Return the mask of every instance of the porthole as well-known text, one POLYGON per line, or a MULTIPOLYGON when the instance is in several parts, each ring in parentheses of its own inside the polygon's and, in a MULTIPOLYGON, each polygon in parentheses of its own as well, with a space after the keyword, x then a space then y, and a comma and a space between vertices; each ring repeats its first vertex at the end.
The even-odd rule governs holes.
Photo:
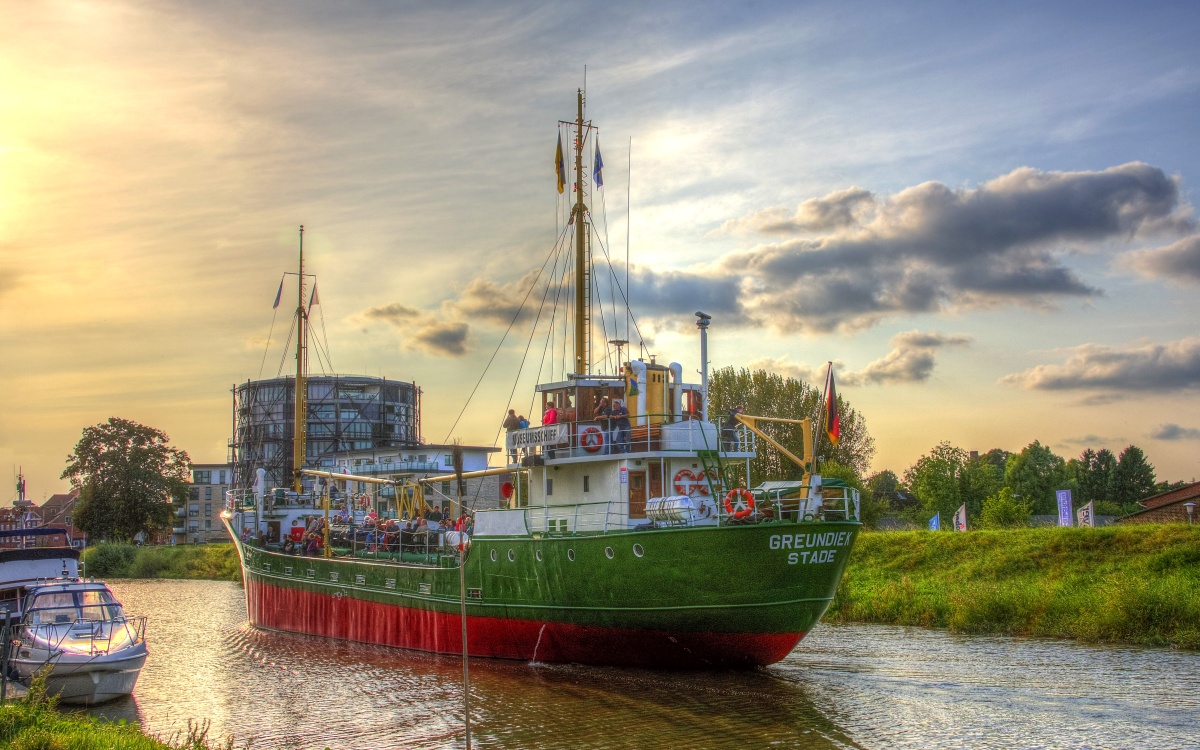
POLYGON ((568 560, 572 561, 572 563, 575 559, 575 554, 573 549, 568 549, 567 554, 568 560))
POLYGON ((538 562, 542 562, 543 560, 543 555, 542 551, 539 549, 535 551, 535 557, 538 562))
POLYGON ((490 553, 490 557, 491 561, 496 562, 498 559, 498 555, 497 550, 493 549, 492 549, 490 553))
POLYGON ((509 551, 508 549, 507 557, 509 562, 514 562, 515 560, 515 554, 514 550, 510 549, 509 551))
POLYGON ((605 547, 605 554, 608 559, 613 559, 615 554, 613 549, 610 547, 605 547))
POLYGON ((641 544, 633 544, 633 552, 635 556, 639 558, 643 557, 644 553, 644 550, 641 544))

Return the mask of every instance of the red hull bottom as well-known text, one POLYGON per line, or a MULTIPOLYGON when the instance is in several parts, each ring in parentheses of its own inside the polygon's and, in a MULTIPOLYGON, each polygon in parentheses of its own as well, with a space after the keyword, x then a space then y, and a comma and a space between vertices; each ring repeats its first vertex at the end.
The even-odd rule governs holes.
MULTIPOLYGON (((764 666, 782 660, 806 633, 729 633, 616 628, 509 618, 468 616, 467 621, 470 656, 552 663, 562 662, 622 666, 692 668, 764 666)), ((253 626, 442 654, 461 654, 461 616, 279 587, 247 579, 246 584, 248 612, 253 626)))

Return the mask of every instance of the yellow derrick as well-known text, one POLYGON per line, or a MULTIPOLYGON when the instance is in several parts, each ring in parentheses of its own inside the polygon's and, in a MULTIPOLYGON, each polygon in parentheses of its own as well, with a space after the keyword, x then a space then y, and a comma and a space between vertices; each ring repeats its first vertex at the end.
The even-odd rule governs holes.
POLYGON ((775 448, 802 469, 804 473, 802 483, 808 483, 811 476, 814 457, 811 424, 811 419, 796 419, 767 417, 736 414, 735 418, 758 436, 775 448), (772 422, 802 425, 805 437, 803 458, 798 458, 781 444, 756 426, 758 422, 772 422))

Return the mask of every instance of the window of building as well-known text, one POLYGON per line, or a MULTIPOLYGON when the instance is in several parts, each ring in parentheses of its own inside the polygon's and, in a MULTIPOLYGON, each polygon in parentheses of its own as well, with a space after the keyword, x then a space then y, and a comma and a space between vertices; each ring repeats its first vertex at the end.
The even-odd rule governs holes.
POLYGON ((211 530, 212 526, 212 524, 211 520, 206 519, 204 523, 205 530, 211 530))
POLYGON ((451 482, 447 480, 441 482, 441 493, 445 495, 449 495, 451 491, 451 482))
POLYGON ((546 478, 546 492, 547 496, 553 495, 553 478, 546 478))
POLYGON ((453 467, 453 458, 452 454, 445 454, 443 463, 445 467, 453 467))
POLYGON ((193 471, 193 483, 198 484, 211 484, 212 472, 211 470, 199 471, 201 470, 193 471))
POLYGON ((590 477, 587 475, 583 475, 583 492, 590 492, 590 477))
MULTIPOLYGON (((212 511, 212 507, 211 503, 206 503, 204 507, 204 511, 205 515, 211 515, 212 511)), ((585 482, 585 492, 586 490, 586 480, 585 482)))
POLYGON ((189 499, 194 500, 199 500, 199 487, 194 486, 189 488, 189 499))
POLYGON ((211 500, 213 495, 212 488, 211 486, 205 488, 205 500, 211 500))
POLYGON ((227 474, 226 470, 221 470, 219 473, 219 484, 224 484, 227 480, 227 474))

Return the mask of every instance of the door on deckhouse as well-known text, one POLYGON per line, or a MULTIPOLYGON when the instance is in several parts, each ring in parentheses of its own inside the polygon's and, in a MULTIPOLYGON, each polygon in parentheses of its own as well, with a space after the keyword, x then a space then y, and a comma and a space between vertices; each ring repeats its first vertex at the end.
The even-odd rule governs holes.
POLYGON ((645 511, 647 498, 646 491, 646 471, 629 471, 629 518, 634 519, 643 519, 647 516, 645 511))

